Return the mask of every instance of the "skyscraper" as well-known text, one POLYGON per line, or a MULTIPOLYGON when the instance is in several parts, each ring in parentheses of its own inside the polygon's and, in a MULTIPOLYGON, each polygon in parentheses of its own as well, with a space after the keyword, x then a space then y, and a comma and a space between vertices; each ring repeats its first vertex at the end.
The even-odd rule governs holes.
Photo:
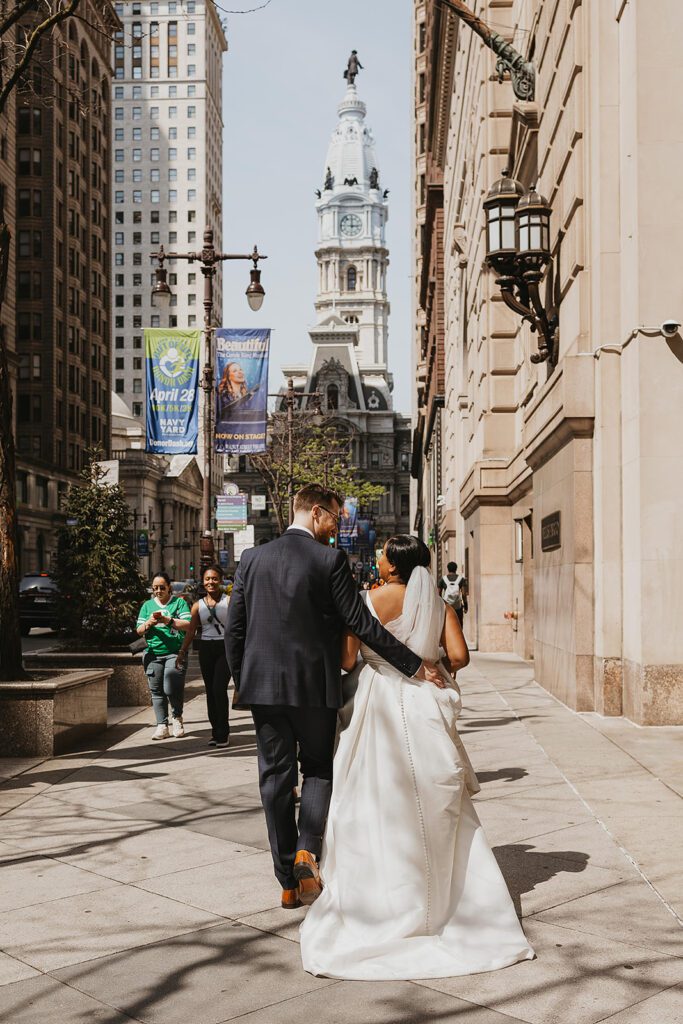
MULTIPOLYGON (((21 571, 48 569, 55 554, 60 498, 83 466, 85 447, 99 445, 108 450, 110 413, 108 380, 110 340, 109 301, 109 133, 111 76, 109 42, 116 20, 110 2, 99 4, 92 20, 72 17, 42 37, 31 61, 31 79, 16 91, 16 189, 5 191, 6 215, 14 220, 15 288, 6 294, 6 304, 13 304, 16 323, 16 407, 18 550, 21 571), (14 191, 15 211, 6 209, 14 191)), ((9 139, 3 145, 9 154, 9 139)))
MULTIPOLYGON (((113 52, 114 75, 112 108, 112 243, 113 261, 112 318, 113 352, 112 385, 119 417, 128 412, 141 428, 138 438, 129 440, 129 447, 144 448, 145 390, 143 327, 203 328, 203 273, 195 262, 169 259, 166 263, 172 296, 166 308, 155 307, 151 296, 156 262, 149 257, 162 246, 166 252, 201 252, 205 226, 213 229, 215 247, 222 248, 222 54, 228 49, 224 30, 211 0, 131 0, 114 4, 123 27, 115 36, 113 52)), ((157 521, 174 523, 176 510, 172 497, 141 503, 133 495, 142 492, 146 470, 137 456, 120 465, 120 475, 131 504, 157 521)), ((188 456, 174 456, 167 459, 169 480, 188 472, 188 456)), ((221 323, 222 283, 220 265, 214 280, 214 323, 221 323)), ((222 457, 213 457, 214 490, 222 481, 222 457)), ((182 510, 182 536, 197 525, 187 509, 182 510)), ((179 568, 187 558, 176 553, 170 565, 179 568)), ((203 466, 200 431, 198 465, 203 466)))
MULTIPOLYGON (((202 327, 203 278, 197 266, 186 261, 168 261, 168 278, 173 294, 168 309, 155 309, 151 296, 154 266, 149 256, 163 245, 166 251, 201 251, 204 226, 213 228, 216 247, 221 247, 222 217, 222 163, 221 58, 228 45, 214 5, 206 0, 153 0, 149 2, 118 2, 115 6, 123 27, 115 37, 112 135, 113 199, 112 245, 114 268, 112 307, 114 346, 112 388, 144 425, 144 374, 143 327, 202 327)), ((220 270, 214 285, 214 309, 220 315, 222 304, 220 270)))

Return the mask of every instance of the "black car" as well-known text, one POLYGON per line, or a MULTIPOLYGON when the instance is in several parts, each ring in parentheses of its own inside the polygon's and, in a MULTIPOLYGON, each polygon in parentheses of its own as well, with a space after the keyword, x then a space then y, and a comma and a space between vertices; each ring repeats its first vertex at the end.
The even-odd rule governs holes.
POLYGON ((59 610, 60 594, 54 579, 47 572, 35 572, 26 574, 20 579, 19 587, 20 630, 22 636, 27 636, 32 627, 46 627, 54 629, 60 629, 60 617, 59 610))

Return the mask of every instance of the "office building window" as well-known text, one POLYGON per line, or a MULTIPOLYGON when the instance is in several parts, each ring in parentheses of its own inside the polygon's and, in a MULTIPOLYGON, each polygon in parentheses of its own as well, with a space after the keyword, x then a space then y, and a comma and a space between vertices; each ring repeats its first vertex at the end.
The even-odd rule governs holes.
POLYGON ((125 318, 122 316, 115 316, 115 325, 116 329, 123 329, 125 325, 125 318))
POLYGON ((116 120, 124 120, 124 107, 115 107, 114 112, 114 116, 116 120))
POLYGON ((177 160, 177 148, 172 147, 168 149, 168 161, 177 160))
POLYGON ((188 97, 194 97, 196 94, 196 86, 193 84, 189 84, 188 87, 187 93, 188 97))
POLYGON ((132 135, 133 141, 142 141, 142 131, 141 127, 134 127, 132 130, 132 135))
POLYGON ((123 371, 124 369, 124 357, 115 357, 115 369, 123 371))
POLYGON ((124 204, 124 192, 117 190, 115 193, 115 204, 124 204))
POLYGON ((124 128, 115 128, 115 141, 124 141, 124 128))
POLYGON ((150 168, 150 181, 155 183, 160 181, 160 168, 150 168))
POLYGON ((134 402, 132 405, 132 411, 134 416, 138 417, 142 417, 142 403, 138 402, 134 402))
POLYGON ((133 190, 133 203, 142 203, 142 194, 141 190, 133 190))
POLYGON ((115 175, 115 183, 120 184, 125 183, 125 173, 122 169, 118 169, 114 171, 115 175))
POLYGON ((133 349, 142 349, 142 335, 134 335, 133 338, 133 349))
POLYGON ((159 161, 159 148, 154 147, 150 149, 150 161, 159 161))
POLYGON ((115 149, 114 158, 116 162, 124 162, 124 149, 115 149))
POLYGON ((119 252, 115 254, 115 266, 124 266, 124 254, 119 252))
POLYGON ((124 393, 124 380, 119 378, 115 379, 115 391, 118 395, 124 393))
POLYGON ((159 204, 160 200, 160 190, 156 189, 152 189, 150 193, 150 199, 153 204, 159 204))
POLYGON ((177 190, 174 189, 170 189, 168 193, 168 201, 171 202, 177 202, 177 190))
POLYGON ((124 349, 124 336, 119 335, 115 337, 115 349, 124 349))
POLYGON ((138 394, 142 392, 142 378, 133 378, 133 393, 138 394))
POLYGON ((138 162, 142 160, 141 153, 141 148, 134 148, 132 151, 132 158, 134 162, 138 162))
POLYGON ((196 189, 188 189, 187 194, 187 200, 191 202, 196 200, 197 196, 196 191, 196 189))

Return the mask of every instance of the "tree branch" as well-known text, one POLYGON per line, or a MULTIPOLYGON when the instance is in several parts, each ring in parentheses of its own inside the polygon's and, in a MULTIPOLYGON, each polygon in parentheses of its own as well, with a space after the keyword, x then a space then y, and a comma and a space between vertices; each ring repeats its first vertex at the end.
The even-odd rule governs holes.
POLYGON ((0 24, 0 38, 3 38, 12 26, 31 10, 35 9, 35 0, 23 0, 23 2, 18 3, 12 11, 0 24))
POLYGON ((0 114, 3 114, 8 97, 28 66, 35 50, 43 35, 50 31, 54 26, 67 19, 74 13, 81 0, 68 0, 68 4, 35 26, 27 40, 24 53, 0 91, 0 114))

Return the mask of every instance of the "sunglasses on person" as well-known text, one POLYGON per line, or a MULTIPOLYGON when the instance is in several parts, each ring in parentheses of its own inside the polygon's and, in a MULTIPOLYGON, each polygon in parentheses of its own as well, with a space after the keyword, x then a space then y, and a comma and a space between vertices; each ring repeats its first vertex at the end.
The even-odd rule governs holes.
POLYGON ((168 589, 167 585, 160 585, 156 586, 152 586, 152 591, 164 591, 168 589))

